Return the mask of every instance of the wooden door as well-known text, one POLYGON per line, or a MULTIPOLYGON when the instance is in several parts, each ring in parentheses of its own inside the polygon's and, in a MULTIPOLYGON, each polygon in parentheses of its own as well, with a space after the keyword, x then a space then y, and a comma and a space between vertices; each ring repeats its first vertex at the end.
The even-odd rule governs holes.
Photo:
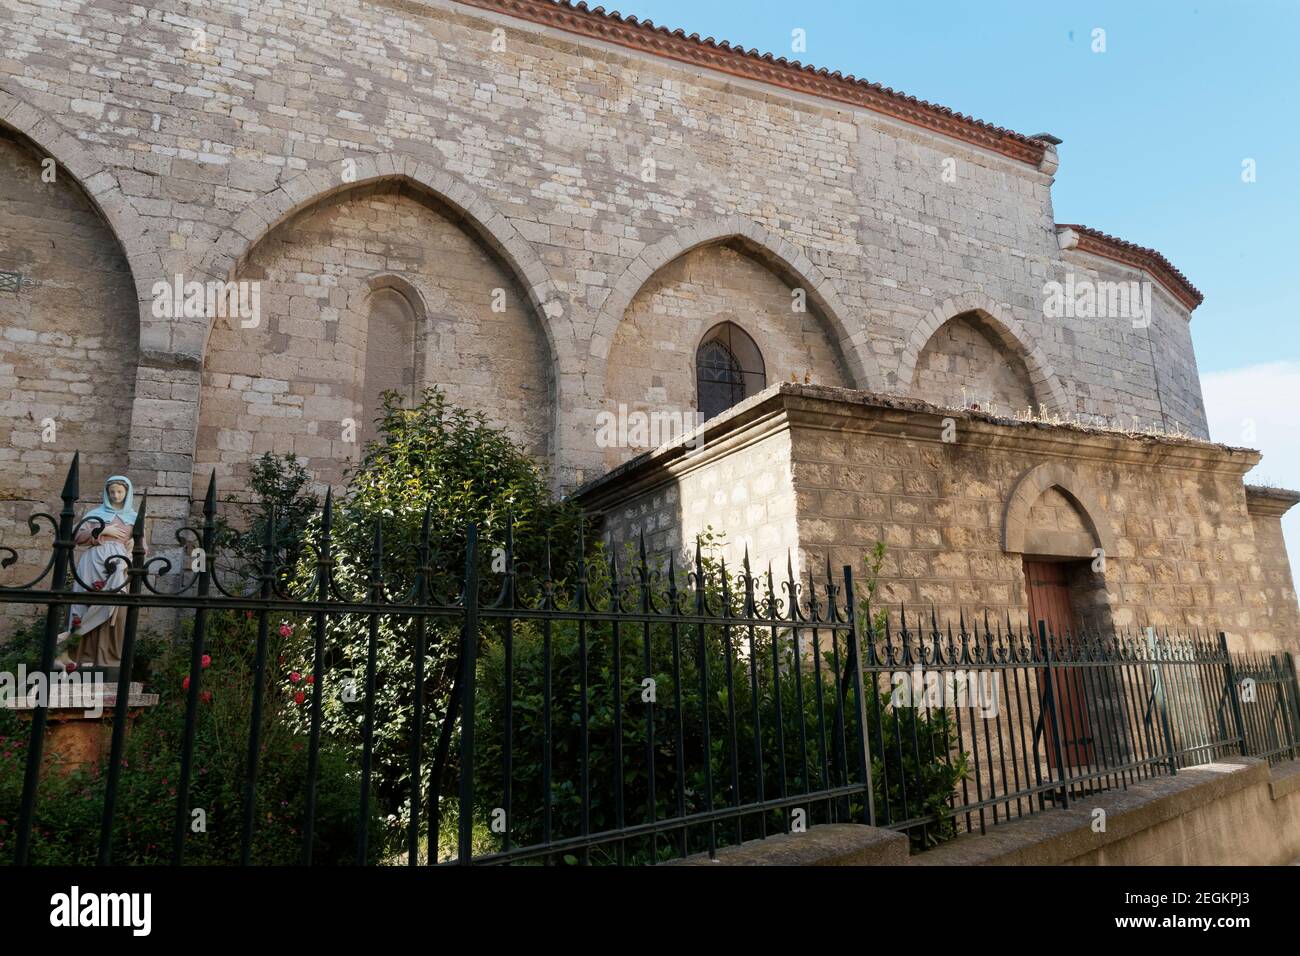
MULTIPOLYGON (((1030 619, 1037 636, 1040 622, 1045 622, 1049 634, 1054 636, 1052 647, 1054 655, 1068 653, 1068 637, 1077 630, 1072 610, 1066 565, 1062 563, 1033 561, 1025 559, 1024 567, 1030 619)), ((1053 667, 1058 703, 1063 754, 1067 766, 1088 766, 1094 761, 1093 742, 1087 708, 1083 672, 1079 667, 1053 667)), ((1044 726, 1044 738, 1050 766, 1055 768, 1058 763, 1052 727, 1044 726)), ((1041 676, 1039 691, 1045 721, 1051 720, 1051 712, 1046 709, 1049 687, 1048 675, 1045 671, 1041 676)))

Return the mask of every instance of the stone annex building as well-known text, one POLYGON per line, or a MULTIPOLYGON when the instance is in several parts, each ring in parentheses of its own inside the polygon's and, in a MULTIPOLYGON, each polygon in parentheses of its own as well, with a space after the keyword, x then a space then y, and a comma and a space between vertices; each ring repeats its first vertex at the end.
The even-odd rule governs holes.
POLYGON ((74 450, 82 451, 84 490, 123 470, 149 495, 154 547, 165 550, 214 468, 225 492, 237 493, 253 459, 265 452, 296 454, 324 484, 357 460, 382 389, 440 384, 455 403, 483 411, 551 469, 558 491, 579 493, 617 541, 644 531, 657 553, 686 546, 706 525, 727 532, 727 554, 813 569, 859 561, 877 540, 888 544, 880 595, 891 602, 1113 624, 1224 628, 1238 649, 1300 651, 1300 617, 1279 520, 1300 495, 1242 484, 1259 453, 1210 443, 1188 324, 1202 294, 1158 252, 1053 217, 1051 189, 1059 158, 1051 135, 1024 136, 854 78, 584 6, 538 0, 213 0, 209 3, 9 0, 0 20, 0 544, 27 538, 26 516, 51 502, 74 450), (700 410, 709 419, 699 435, 653 450, 603 438, 602 423, 700 410), (256 317, 174 309, 176 283, 241 282, 256 293, 256 317), (1067 290, 1067 308, 1052 308, 1051 283, 1067 290))

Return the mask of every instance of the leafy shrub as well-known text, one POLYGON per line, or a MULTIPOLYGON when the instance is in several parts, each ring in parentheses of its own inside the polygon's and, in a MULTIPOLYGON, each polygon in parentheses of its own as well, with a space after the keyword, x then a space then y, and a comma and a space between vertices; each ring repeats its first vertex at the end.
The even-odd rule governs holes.
MULTIPOLYGON (((185 862, 197 864, 236 864, 240 861, 245 771, 254 679, 255 619, 224 612, 210 617, 206 644, 211 664, 202 671, 189 806, 203 810, 207 832, 187 833, 185 862)), ((188 641, 167 652, 158 663, 160 704, 145 711, 128 735, 115 812, 114 863, 159 864, 169 862, 184 726, 189 658, 188 641)), ((291 682, 283 650, 290 637, 273 628, 268 650, 252 859, 257 864, 294 864, 301 859, 307 751, 305 739, 297 735, 290 715, 306 706, 295 697, 304 681, 291 682)), ((42 775, 30 859, 37 864, 90 864, 96 860, 106 776, 101 768, 61 776, 50 771, 42 775)), ((314 862, 325 864, 354 862, 361 776, 337 747, 322 745, 317 788, 317 809, 313 846, 314 862)), ((0 859, 7 860, 17 828, 27 736, 24 730, 18 737, 0 733, 0 859)), ((381 833, 376 814, 369 821, 372 848, 381 833)))
MULTIPOLYGON (((369 591, 375 529, 381 530, 383 587, 392 600, 406 600, 415 587, 421 535, 427 509, 430 533, 431 600, 448 604, 457 598, 465 570, 466 527, 478 525, 480 573, 485 577, 484 595, 502 579, 490 573, 495 550, 504 547, 508 524, 513 520, 518 562, 536 569, 545 561, 545 531, 555 535, 557 559, 562 561, 576 535, 578 513, 572 506, 552 501, 544 472, 501 431, 488 425, 483 416, 450 406, 437 388, 426 390, 416 408, 403 409, 398 393, 386 393, 378 440, 368 445, 364 459, 350 479, 346 496, 334 506, 331 545, 334 581, 344 594, 364 600, 369 591)), ((409 783, 415 675, 415 627, 411 618, 389 615, 379 618, 375 676, 374 769, 377 791, 385 814, 391 817, 393 843, 400 841, 399 826, 409 819, 409 783)), ((329 688, 356 687, 352 701, 329 689, 322 700, 323 730, 358 759, 364 745, 365 689, 370 625, 365 615, 331 616, 326 634, 325 661, 329 688)), ((422 767, 422 792, 431 794, 432 741, 436 741, 447 710, 460 625, 431 618, 426 632, 424 726, 419 729, 427 748, 422 767)), ((315 554, 322 516, 315 515, 306 529, 307 551, 292 582, 294 592, 308 598, 317 594, 315 554)), ((307 673, 315 657, 311 627, 300 627, 289 652, 296 667, 307 673)), ((442 778, 443 792, 455 792, 454 765, 442 778)))
POLYGON ((291 568, 301 557, 304 535, 311 517, 319 510, 320 502, 307 488, 311 476, 293 455, 276 456, 266 452, 253 463, 249 481, 254 497, 254 503, 237 505, 238 520, 232 524, 224 514, 218 515, 216 540, 223 570, 244 574, 246 582, 255 576, 262 561, 268 530, 272 531, 274 543, 273 568, 291 568))
MULTIPOLYGON (((775 642, 770 628, 708 626, 702 629, 657 621, 645 628, 638 624, 621 624, 618 681, 614 675, 613 631, 608 624, 587 624, 589 833, 618 828, 617 786, 622 785, 622 824, 633 825, 651 820, 646 677, 654 680, 654 820, 705 812, 710 782, 715 809, 861 781, 861 769, 853 755, 857 732, 856 704, 847 673, 846 642, 832 651, 826 631, 815 649, 808 629, 800 633, 798 655, 789 629, 777 629, 775 642), (711 732, 706 752, 701 677, 708 675, 707 718, 711 732), (622 736, 615 729, 615 703, 622 709, 622 736), (680 672, 680 712, 673 662, 680 672)), ((967 770, 967 756, 953 751, 956 735, 948 711, 890 706, 890 693, 877 690, 878 698, 865 703, 879 821, 886 796, 896 816, 902 811, 904 780, 912 816, 936 815, 924 838, 933 843, 954 833, 948 801, 967 770)), ((545 637, 536 621, 517 621, 511 643, 513 686, 510 831, 514 847, 543 841, 543 749, 547 736, 544 706, 545 637)), ((552 837, 557 839, 582 833, 581 664, 577 623, 557 620, 550 631, 552 837)), ((476 817, 486 821, 505 803, 506 648, 503 638, 487 637, 479 664, 476 718, 475 779, 476 817)), ((623 845, 624 860, 646 862, 681 852, 680 834, 657 840, 634 840, 623 845)), ((722 571, 716 562, 705 559, 707 605, 720 614, 724 597, 722 571)), ((731 841, 758 836, 759 816, 750 814, 739 829, 732 820, 717 825, 718 840, 731 841)), ((839 820, 864 820, 863 799, 839 800, 834 815, 839 820)), ((743 614, 744 580, 735 576, 727 582, 733 614, 743 614)), ((833 810, 823 802, 803 805, 808 822, 828 822, 833 810)), ((783 832, 790 824, 785 811, 764 813, 766 832, 783 832)), ((703 850, 708 829, 695 824, 685 849, 703 850)), ((592 573, 592 593, 602 594, 610 577, 598 563, 592 573)), ((612 844, 592 853, 594 861, 616 859, 612 844)), ((668 601, 660 584, 653 600, 662 608, 668 601)))

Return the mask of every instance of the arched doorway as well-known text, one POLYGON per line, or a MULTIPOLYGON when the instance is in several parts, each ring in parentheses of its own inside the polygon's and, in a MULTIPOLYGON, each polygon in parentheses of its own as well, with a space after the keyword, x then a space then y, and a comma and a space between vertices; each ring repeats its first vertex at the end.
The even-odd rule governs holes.
MULTIPOLYGON (((1114 540, 1097 494, 1087 482, 1062 463, 1044 463, 1026 471, 1016 483, 1003 512, 1003 550, 1021 555, 1028 623, 1039 652, 1067 662, 1082 655, 1086 640, 1109 624, 1105 571, 1107 554, 1114 554, 1114 540)), ((1096 765, 1101 734, 1116 739, 1115 728, 1123 722, 1114 720, 1123 705, 1099 680, 1096 672, 1067 664, 1040 672, 1038 686, 1040 711, 1052 721, 1044 728, 1049 766, 1086 767, 1096 765)))

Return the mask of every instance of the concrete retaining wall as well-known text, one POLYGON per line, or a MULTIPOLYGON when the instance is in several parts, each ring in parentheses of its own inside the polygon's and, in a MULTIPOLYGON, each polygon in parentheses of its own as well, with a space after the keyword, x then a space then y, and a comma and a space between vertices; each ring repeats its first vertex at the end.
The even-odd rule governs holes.
MULTIPOLYGON (((1008 865, 1286 865, 1300 860, 1300 759, 1270 766, 1254 758, 1231 758, 1076 801, 1068 810, 1048 810, 991 828, 985 835, 968 834, 922 854, 906 856, 906 839, 900 834, 860 825, 840 824, 813 828, 805 834, 789 834, 720 851, 714 865, 908 865, 931 866, 1008 865)), ((683 863, 706 864, 708 857, 693 857, 683 863)))

